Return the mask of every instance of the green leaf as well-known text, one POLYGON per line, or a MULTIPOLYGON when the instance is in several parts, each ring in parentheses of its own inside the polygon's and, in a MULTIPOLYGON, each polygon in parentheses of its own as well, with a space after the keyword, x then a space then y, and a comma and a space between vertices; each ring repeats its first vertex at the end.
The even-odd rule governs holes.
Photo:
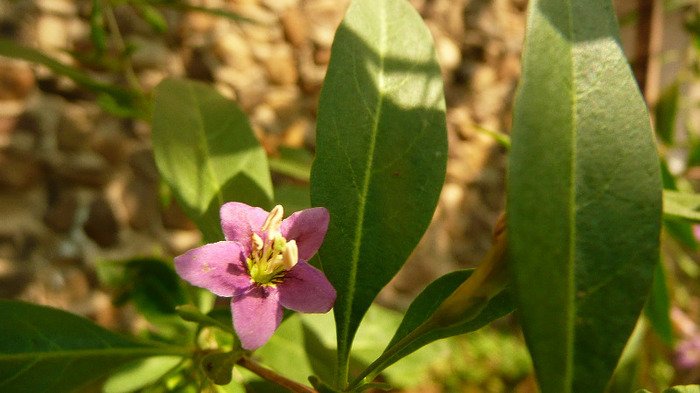
POLYGON ((446 327, 434 328, 416 337, 396 352, 388 353, 394 346, 428 320, 445 300, 473 273, 474 269, 468 269, 450 273, 439 278, 428 285, 416 298, 409 307, 399 327, 384 351, 381 358, 369 367, 373 369, 368 379, 370 380, 387 367, 422 347, 437 340, 477 330, 491 322, 506 315, 515 309, 514 303, 508 291, 504 291, 492 298, 476 317, 446 327))
POLYGON ((305 149, 297 149, 283 146, 278 149, 279 156, 270 159, 270 167, 273 171, 304 181, 309 181, 311 166, 314 156, 305 149))
POLYGON ((671 346, 674 340, 673 336, 672 323, 670 317, 670 298, 666 278, 664 266, 661 260, 657 265, 654 274, 652 289, 645 307, 645 314, 654 330, 664 342, 666 345, 671 346))
POLYGON ((90 18, 90 38, 95 48, 97 55, 100 56, 107 50, 107 42, 104 18, 102 7, 102 0, 93 0, 90 18))
POLYGON ((138 11, 139 11, 144 19, 153 30, 159 33, 165 33, 168 29, 168 25, 166 20, 164 16, 155 8, 147 4, 137 4, 138 11))
POLYGON ((669 216, 684 218, 690 220, 697 222, 700 221, 700 195, 668 190, 664 190, 663 195, 664 209, 664 213, 669 216))
MULTIPOLYGON (((664 390, 663 393, 700 393, 700 385, 689 385, 685 386, 678 386, 664 390)), ((643 389, 636 392, 637 393, 652 393, 645 389, 643 389)))
POLYGON ((207 243, 223 239, 220 224, 219 209, 225 202, 238 201, 269 209, 272 199, 272 186, 266 157, 264 151, 255 137, 247 118, 235 102, 226 99, 211 87, 201 83, 178 79, 167 79, 156 87, 154 95, 152 132, 155 158, 159 171, 190 218, 198 225, 207 243))
POLYGON ((183 361, 183 357, 165 356, 159 356, 136 360, 123 366, 108 378, 103 386, 102 393, 124 393, 133 392, 156 383, 179 364, 183 361))
POLYGON ((154 356, 169 356, 187 357, 192 356, 190 349, 137 342, 121 337, 85 319, 57 309, 12 300, 0 300, 0 318, 3 322, 0 326, 0 392, 68 392, 104 375, 129 361, 154 356))
POLYGON ((334 309, 336 319, 339 350, 337 388, 346 382, 348 356, 356 330, 365 312, 378 293, 400 269, 429 224, 444 180, 447 154, 445 107, 440 69, 430 33, 415 10, 405 0, 354 0, 336 33, 328 69, 319 103, 317 130, 317 153, 311 175, 311 205, 326 207, 330 213, 330 226, 320 253, 323 269, 338 293, 334 309))
POLYGON ((663 393, 700 393, 700 385, 689 385, 685 386, 677 386, 669 389, 665 389, 663 393))
POLYGON ((658 159, 646 108, 619 42, 614 10, 609 0, 535 0, 530 2, 522 64, 522 78, 515 104, 508 181, 508 249, 521 323, 542 393, 594 393, 603 391, 638 317, 651 286, 654 268, 659 259, 659 237, 661 218, 661 183, 658 159))
POLYGON ((663 142, 669 145, 673 144, 674 138, 675 126, 678 107, 679 91, 679 83, 675 82, 663 91, 655 108, 655 113, 656 133, 663 142))
POLYGON ((154 324, 159 335, 175 342, 186 342, 191 339, 190 328, 176 315, 176 307, 187 302, 187 296, 181 280, 171 265, 157 258, 136 258, 125 263, 121 282, 118 288, 119 294, 117 303, 123 303, 127 301, 133 301, 138 311, 150 322, 154 324))
POLYGON ((294 212, 310 208, 310 192, 308 184, 304 185, 286 184, 281 184, 274 187, 276 203, 284 206, 285 215, 290 215, 294 212))

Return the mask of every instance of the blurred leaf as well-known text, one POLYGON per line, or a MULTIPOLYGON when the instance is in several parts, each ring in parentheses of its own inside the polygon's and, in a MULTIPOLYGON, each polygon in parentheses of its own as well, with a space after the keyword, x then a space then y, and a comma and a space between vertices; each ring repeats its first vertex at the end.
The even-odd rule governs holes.
POLYGON ((90 17, 90 38, 95 48, 98 57, 102 55, 107 49, 107 42, 104 18, 102 10, 102 0, 92 0, 92 7, 90 17))
POLYGON ((147 318, 151 316, 156 317, 165 315, 172 316, 176 315, 176 306, 186 303, 186 295, 180 279, 173 267, 161 260, 153 258, 139 258, 129 261, 125 266, 125 280, 131 286, 128 290, 137 307, 147 318))
MULTIPOLYGON (((686 219, 670 216, 668 214, 663 217, 663 227, 666 232, 679 243, 683 246, 691 250, 697 250, 698 244, 693 232, 692 225, 686 219)), ((664 192, 677 190, 676 180, 670 172, 666 161, 663 158, 660 165, 664 192)), ((664 206, 665 210, 668 206, 664 206)))
POLYGON ((156 32, 161 33, 165 33, 168 29, 168 25, 166 20, 159 10, 147 4, 138 4, 137 8, 141 15, 151 28, 156 32))
POLYGON ((19 59, 46 66, 54 73, 68 77, 78 84, 92 91, 99 93, 109 98, 110 102, 119 104, 119 107, 133 109, 128 113, 136 113, 143 114, 146 110, 140 106, 140 97, 138 93, 119 86, 105 83, 96 80, 76 68, 66 65, 44 54, 37 50, 19 45, 9 40, 0 38, 0 56, 2 56, 19 59))
POLYGON ((660 158, 660 168, 663 186, 663 189, 677 190, 677 186, 675 177, 671 173, 667 162, 664 158, 660 158))
POLYGON ((227 18, 237 22, 245 22, 258 24, 260 22, 242 15, 243 14, 238 13, 222 8, 213 8, 191 5, 185 0, 128 0, 132 3, 144 4, 145 2, 162 7, 166 7, 178 10, 184 12, 200 12, 227 18))
POLYGON ((670 317, 670 298, 666 280, 665 269, 661 260, 657 265, 654 273, 654 277, 651 292, 645 306, 645 314, 654 330, 669 348, 673 343, 673 334, 672 325, 670 317))
POLYGON ((170 356, 187 357, 192 356, 191 350, 185 348, 137 342, 119 336, 85 319, 61 310, 15 301, 0 299, 0 318, 3 322, 0 326, 0 392, 69 392, 116 369, 129 361, 154 356, 170 356))
POLYGON ((211 353, 203 357, 201 365, 202 369, 208 378, 217 385, 228 385, 232 380, 232 371, 235 363, 240 357, 242 353, 238 352, 231 352, 227 353, 211 353))
POLYGON ((127 99, 123 99, 123 97, 111 95, 106 93, 99 93, 97 99, 98 105, 107 112, 120 117, 131 118, 142 117, 151 109, 138 106, 135 100, 127 99))
POLYGON ((682 218, 696 222, 700 221, 700 194, 692 194, 669 190, 663 190, 664 215, 682 218))
POLYGON ((156 383, 179 364, 183 361, 183 358, 171 356, 160 356, 141 359, 126 364, 110 376, 107 379, 103 386, 102 393, 124 393, 133 392, 156 383))
POLYGON ((297 149, 283 146, 278 149, 279 156, 270 158, 270 167, 273 171, 304 181, 309 181, 311 166, 314 159, 313 155, 305 149, 297 149))
POLYGON ((274 187, 275 193, 276 203, 284 206, 284 210, 286 215, 302 210, 310 208, 310 197, 308 185, 281 184, 274 187))
MULTIPOLYGON (((409 306, 399 327, 384 351, 385 355, 393 347, 431 317, 442 303, 448 297, 473 273, 474 269, 468 269, 450 273, 439 278, 428 285, 409 306)), ((515 309, 511 296, 506 290, 490 300, 483 310, 474 318, 446 327, 432 329, 417 337, 397 352, 373 365, 377 371, 381 371, 395 362, 422 347, 434 341, 445 338, 470 332, 481 328, 489 323, 510 313, 515 309)))
POLYGON ((190 304, 186 304, 177 307, 177 312, 180 317, 186 321, 194 322, 203 327, 213 326, 230 333, 235 334, 232 324, 232 320, 230 310, 229 310, 227 315, 223 309, 216 309, 211 311, 210 314, 215 314, 215 316, 202 314, 198 308, 190 304), (224 317, 220 317, 223 313, 224 317), (220 310, 224 312, 219 312, 220 310))
MULTIPOLYGON (((256 351, 255 355, 265 365, 287 377, 301 383, 306 383, 309 376, 314 375, 325 381, 331 381, 334 373, 336 354, 336 343, 334 333, 334 318, 329 314, 294 314, 287 318, 265 346, 256 351)), ((389 340, 392 332, 396 330, 402 316, 397 312, 373 305, 369 310, 358 331, 351 359, 351 374, 357 374, 381 354, 381 349, 389 340)), ((403 359, 382 374, 394 387, 401 388, 415 387, 427 380, 430 372, 430 365, 448 356, 448 345, 436 345, 426 347, 403 359)))
POLYGON ((679 85, 676 81, 666 89, 660 96, 655 109, 656 132, 659 137, 665 144, 670 145, 674 143, 675 124, 677 115, 679 94, 679 85))
POLYGON ((640 379, 643 375, 643 369, 642 360, 644 347, 644 343, 647 331, 645 320, 640 318, 624 349, 612 378, 606 387, 605 393, 628 393, 640 387, 640 379))
POLYGON ((664 217, 663 224, 665 231, 680 244, 684 247, 690 250, 697 250, 698 246, 698 243, 693 232, 692 224, 687 220, 675 217, 664 217))
POLYGON ((319 103, 317 130, 317 153, 311 173, 311 200, 313 206, 325 206, 330 212, 330 226, 319 253, 324 272, 339 294, 334 307, 339 345, 337 387, 345 383, 350 350, 357 327, 374 298, 399 270, 422 236, 432 217, 444 180, 447 155, 445 108, 441 72, 430 33, 414 8, 404 0, 355 0, 351 4, 335 36, 329 65, 319 103))
MULTIPOLYGON (((678 386, 664 390, 663 393, 700 393, 700 385, 689 385, 685 386, 678 386)), ((645 389, 643 389, 636 392, 637 393, 652 393, 645 389)))
POLYGON ((659 161, 645 105, 621 47, 614 9, 609 0, 576 1, 534 0, 530 2, 522 64, 522 77, 515 103, 508 180, 508 253, 521 323, 542 393, 600 393, 611 376, 648 295, 659 256, 659 236, 662 212, 659 161))
POLYGON ((153 103, 153 124, 152 129, 154 152, 158 169, 187 214, 198 225, 207 243, 223 240, 218 209, 226 202, 237 201, 269 209, 272 201, 272 186, 266 156, 252 130, 247 118, 235 102, 226 99, 212 88, 202 83, 177 79, 166 79, 155 88, 153 103))

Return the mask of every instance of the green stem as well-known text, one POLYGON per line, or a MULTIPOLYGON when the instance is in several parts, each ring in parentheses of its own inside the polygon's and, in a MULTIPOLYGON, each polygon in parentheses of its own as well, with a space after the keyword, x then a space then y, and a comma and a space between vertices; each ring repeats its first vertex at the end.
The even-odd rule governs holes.
POLYGON ((387 367, 385 364, 387 360, 390 360, 392 356, 404 349, 415 340, 425 333, 436 327, 430 318, 429 319, 388 349, 379 357, 356 377, 344 391, 351 391, 357 387, 366 379, 371 382, 377 375, 387 367))
POLYGON ((349 361, 349 350, 344 349, 345 343, 338 343, 337 360, 337 366, 334 383, 335 387, 339 389, 343 389, 346 387, 348 379, 349 361))

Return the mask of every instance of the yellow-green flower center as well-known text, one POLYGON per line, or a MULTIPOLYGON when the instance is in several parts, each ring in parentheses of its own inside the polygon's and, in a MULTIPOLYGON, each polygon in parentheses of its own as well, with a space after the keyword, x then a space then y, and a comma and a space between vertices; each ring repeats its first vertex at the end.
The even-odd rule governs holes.
POLYGON ((288 241, 283 237, 279 231, 283 216, 283 211, 282 206, 277 205, 269 214, 260 231, 265 235, 265 239, 256 233, 253 233, 251 237, 251 254, 247 259, 247 265, 249 274, 253 282, 262 285, 274 285, 280 282, 287 271, 294 267, 298 261, 298 249, 295 240, 288 241))

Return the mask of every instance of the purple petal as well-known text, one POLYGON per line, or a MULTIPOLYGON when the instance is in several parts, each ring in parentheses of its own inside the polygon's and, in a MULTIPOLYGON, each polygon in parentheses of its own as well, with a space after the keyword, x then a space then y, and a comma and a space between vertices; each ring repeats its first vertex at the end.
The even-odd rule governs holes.
POLYGON ((287 274, 281 283, 277 284, 279 291, 279 301, 281 305, 291 310, 308 313, 323 313, 327 312, 332 308, 336 298, 336 292, 322 272, 303 261, 299 261, 287 274))
POLYGON ((219 296, 231 297, 237 289, 249 287, 251 280, 247 272, 242 246, 234 242, 221 241, 190 250, 184 254, 173 259, 177 273, 184 279, 193 285, 207 289, 219 296))
POLYGON ((238 292, 233 298, 231 304, 234 328, 241 341, 243 348, 250 350, 254 350, 264 345, 280 325, 283 314, 283 309, 278 300, 279 296, 276 288, 269 286, 264 286, 252 285, 245 291, 238 292))
POLYGON ((228 202, 223 205, 220 210, 221 223, 224 235, 226 240, 239 242, 249 251, 252 233, 260 230, 266 219, 269 213, 258 207, 252 207, 242 203, 234 202, 228 202))
POLYGON ((327 231, 329 222, 329 214, 326 208, 320 207, 300 211, 293 214, 283 221, 281 225, 280 232, 287 240, 296 240, 299 253, 299 259, 308 260, 314 255, 321 245, 327 231))

